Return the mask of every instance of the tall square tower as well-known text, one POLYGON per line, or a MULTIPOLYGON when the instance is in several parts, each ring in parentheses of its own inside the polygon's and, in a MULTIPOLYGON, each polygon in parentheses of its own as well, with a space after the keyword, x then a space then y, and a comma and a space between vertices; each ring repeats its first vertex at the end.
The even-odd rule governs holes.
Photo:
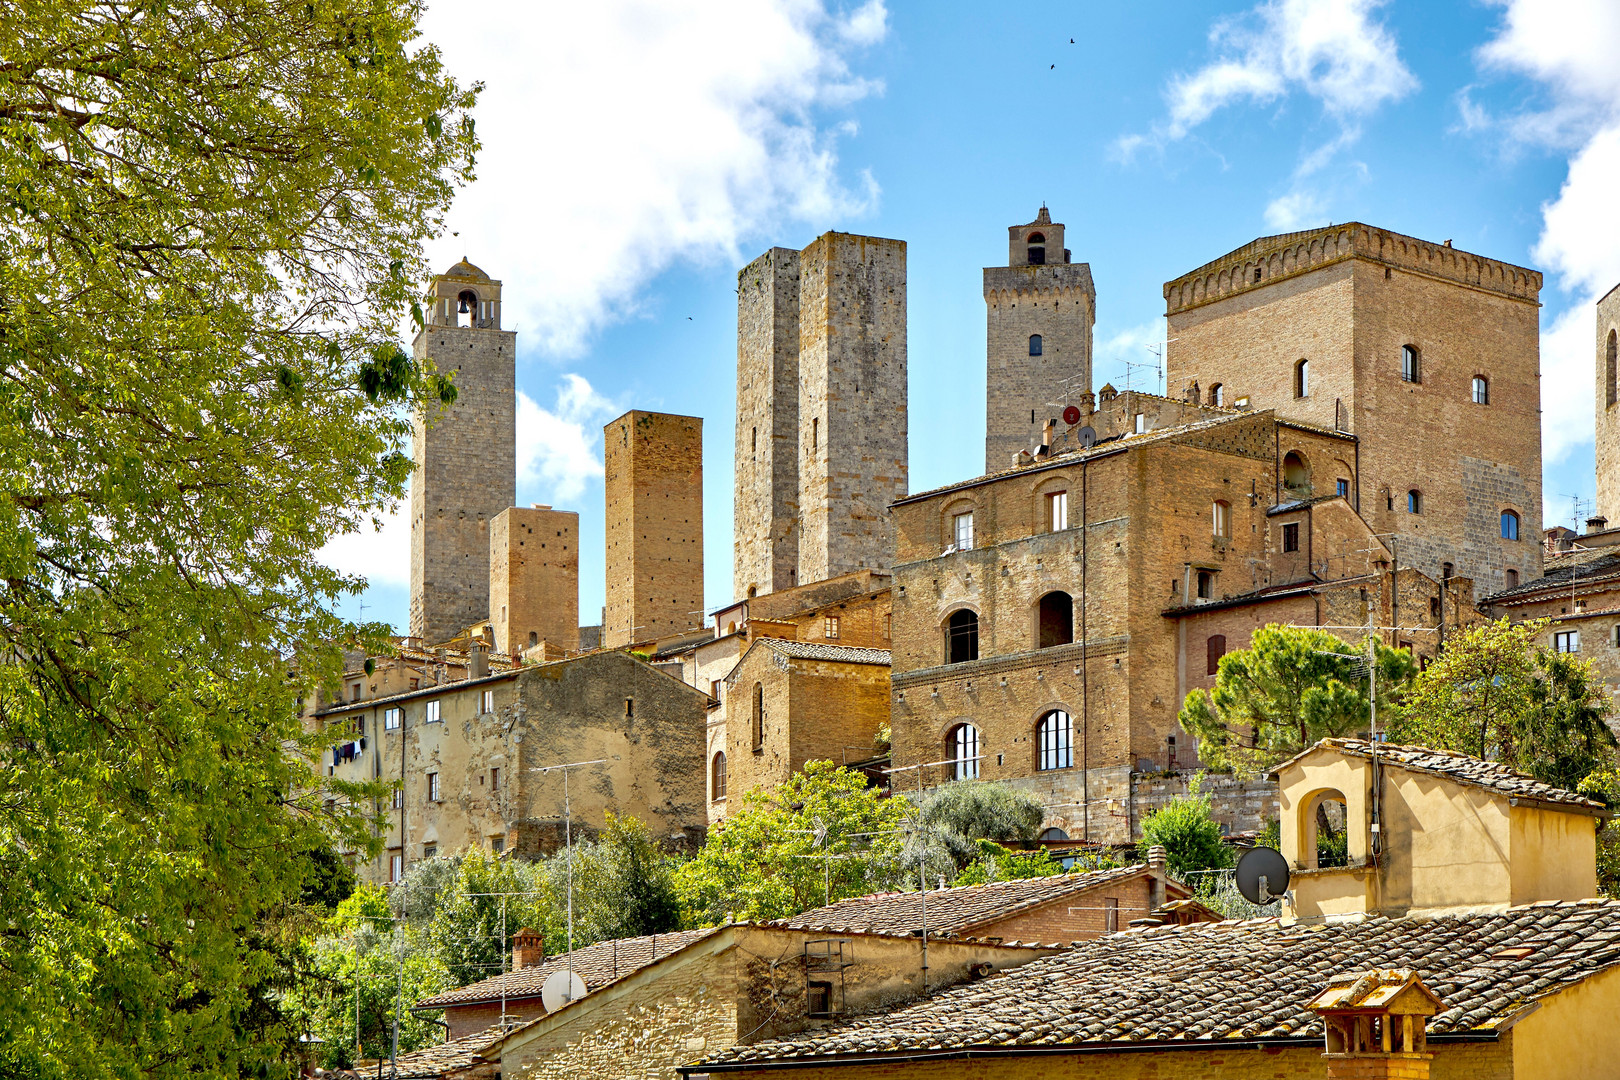
POLYGON ((987 311, 986 473, 1007 469, 1018 451, 1034 449, 1048 420, 1060 418, 1064 401, 1078 401, 1091 390, 1095 289, 1088 263, 1072 264, 1064 238, 1064 224, 1052 222, 1044 205, 1033 222, 1009 228, 1009 265, 983 269, 983 288, 987 311))
POLYGON ((702 418, 632 410, 604 427, 604 478, 606 509, 606 597, 603 645, 612 649, 703 625, 702 418))
POLYGON ((799 442, 800 253, 791 249, 771 248, 738 274, 737 420, 735 450, 734 564, 733 595, 737 598, 760 595, 797 585, 799 442))
POLYGON ((515 500, 515 332, 501 330, 501 284, 464 259, 432 281, 429 321, 416 336, 412 349, 417 362, 431 361, 440 372, 453 373, 458 399, 440 415, 431 418, 419 412, 415 419, 413 447, 415 468, 411 482, 410 634, 432 643, 448 640, 489 615, 490 523, 515 500))
POLYGON ((514 654, 543 641, 573 652, 579 648, 578 514, 537 505, 532 508, 508 508, 495 517, 491 528, 489 617, 495 634, 495 650, 514 654))
POLYGON ((800 253, 800 309, 798 434, 800 531, 796 572, 801 585, 866 568, 887 568, 893 559, 894 531, 887 507, 908 492, 906 244, 902 241, 828 232, 800 253))
POLYGON ((1597 514, 1607 519, 1610 527, 1620 526, 1620 385, 1617 367, 1620 363, 1620 284, 1598 301, 1596 309, 1596 426, 1597 514))

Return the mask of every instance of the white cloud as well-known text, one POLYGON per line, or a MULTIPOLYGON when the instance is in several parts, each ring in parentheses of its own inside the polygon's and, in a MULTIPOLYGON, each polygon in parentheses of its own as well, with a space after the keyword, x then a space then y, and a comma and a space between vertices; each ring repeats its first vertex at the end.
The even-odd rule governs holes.
POLYGON ((1322 223, 1324 219, 1324 208, 1319 197, 1309 191, 1297 190, 1271 201, 1265 209, 1264 216, 1267 226, 1281 232, 1292 231, 1311 224, 1322 223))
POLYGON ((405 586, 409 585, 410 543, 408 497, 396 504, 390 513, 380 519, 382 527, 379 531, 368 522, 360 532, 344 534, 333 537, 317 554, 318 561, 343 573, 365 578, 370 585, 405 586))
POLYGON ((599 446, 602 425, 624 411, 619 405, 597 393, 583 376, 569 373, 558 386, 556 408, 548 410, 519 392, 517 414, 517 461, 519 485, 537 485, 558 504, 578 500, 587 482, 604 475, 599 446))
POLYGON ((1613 119, 1620 104, 1620 66, 1614 52, 1620 44, 1620 6, 1609 0, 1493 0, 1505 10, 1497 35, 1479 50, 1478 57, 1485 68, 1527 75, 1544 85, 1550 98, 1547 107, 1511 115, 1505 123, 1514 138, 1560 146, 1579 146, 1595 129, 1613 119))
POLYGON ((887 34, 887 10, 880 0, 843 12, 828 9, 828 0, 715 0, 678 6, 656 0, 595 0, 587 5, 496 0, 476 8, 432 0, 425 22, 427 37, 442 47, 449 69, 464 81, 481 80, 487 85, 478 107, 479 179, 459 196, 449 218, 450 235, 434 248, 435 261, 447 264, 464 255, 503 281, 507 321, 547 353, 576 354, 594 328, 635 311, 642 287, 678 260, 738 259, 741 245, 796 219, 824 226, 867 211, 877 197, 877 184, 862 173, 852 189, 839 176, 837 119, 824 116, 881 90, 881 84, 852 73, 849 60, 887 34))

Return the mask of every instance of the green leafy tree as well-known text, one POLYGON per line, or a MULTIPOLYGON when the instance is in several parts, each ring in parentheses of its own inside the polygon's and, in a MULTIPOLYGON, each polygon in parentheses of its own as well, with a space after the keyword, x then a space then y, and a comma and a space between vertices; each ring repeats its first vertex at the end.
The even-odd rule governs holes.
POLYGON ((902 833, 910 812, 904 800, 886 798, 866 785, 863 775, 825 761, 811 761, 802 772, 771 789, 756 789, 745 794, 740 809, 711 831, 702 850, 674 873, 687 925, 716 925, 731 919, 765 920, 785 917, 844 898, 901 886, 906 879, 901 859, 902 833))
MULTIPOLYGON (((575 947, 603 940, 669 932, 681 927, 681 907, 675 884, 676 859, 659 849, 645 825, 634 816, 617 816, 610 813, 599 837, 575 844, 573 869, 575 906, 575 947)), ((545 874, 551 897, 566 902, 568 866, 565 853, 548 860, 545 874)))
POLYGON ((280 1009, 291 956, 266 929, 325 870, 318 861, 334 830, 359 847, 370 834, 365 789, 320 790, 294 700, 337 671, 339 646, 360 636, 329 613, 359 583, 322 567, 315 554, 334 534, 368 526, 403 493, 410 463, 400 451, 414 405, 449 399, 454 386, 405 357, 396 334, 428 269, 421 255, 475 149, 469 94, 448 78, 435 51, 413 42, 421 9, 415 0, 164 4, 127 0, 12 0, 0 12, 0 615, 0 807, 0 1072, 38 1077, 275 1075, 302 1035, 280 1009))
MULTIPOLYGON (((566 938, 559 926, 558 903, 542 866, 496 855, 475 847, 454 860, 454 880, 441 881, 433 891, 431 915, 425 922, 413 918, 413 926, 419 926, 425 946, 448 973, 454 985, 462 986, 494 976, 508 969, 512 936, 527 926, 546 936, 548 951, 560 951, 556 945, 566 938)), ((418 873, 428 876, 433 860, 418 864, 418 873)), ((419 895, 427 893, 434 883, 425 879, 418 888, 419 895)), ((418 898, 407 902, 417 911, 418 898)))
MULTIPOLYGON (((1221 658, 1213 691, 1195 690, 1188 694, 1178 716, 1183 727, 1199 740, 1199 756, 1209 767, 1252 775, 1324 738, 1347 735, 1368 728, 1370 720, 1365 644, 1355 647, 1322 630, 1272 624, 1255 631, 1249 648, 1230 652, 1221 658)), ((1380 710, 1393 708, 1416 671, 1409 652, 1379 645, 1375 645, 1380 710)))
POLYGON ((1120 863, 1106 856, 1096 855, 1083 856, 1068 869, 1045 848, 1027 851, 1010 850, 990 840, 980 840, 978 844, 980 854, 958 875, 953 884, 957 886, 985 884, 992 882, 1051 876, 1068 872, 1077 873, 1116 867, 1120 863))
POLYGON ((1211 797, 1201 791, 1203 777, 1201 773, 1194 776, 1189 786, 1189 795, 1174 797, 1170 803, 1147 817, 1142 823, 1142 838, 1138 846, 1139 857, 1145 862, 1149 848, 1160 844, 1166 849, 1168 865, 1172 873, 1182 877, 1202 871, 1225 869, 1234 865, 1234 857, 1211 813, 1211 797))
POLYGON ((1393 739, 1500 761, 1545 782, 1569 789, 1577 789, 1588 775, 1613 766, 1616 741, 1606 722, 1608 706, 1590 661, 1538 645, 1548 623, 1544 620, 1515 624, 1505 621, 1464 628, 1451 636, 1443 653, 1416 680, 1389 734, 1393 739))
POLYGON ((964 780, 945 784, 929 790, 917 800, 917 819, 923 833, 943 847, 960 870, 981 857, 984 851, 981 842, 1034 841, 1045 817, 1045 809, 1038 797, 1003 785, 974 780, 964 780))

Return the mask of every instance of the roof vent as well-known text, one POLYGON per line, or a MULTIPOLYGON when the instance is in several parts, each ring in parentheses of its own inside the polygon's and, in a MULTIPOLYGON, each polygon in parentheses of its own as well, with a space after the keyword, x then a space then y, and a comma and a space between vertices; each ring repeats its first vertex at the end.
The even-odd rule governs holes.
POLYGON ((1585 531, 1588 535, 1601 532, 1605 530, 1607 525, 1607 521, 1605 517, 1599 515, 1595 515, 1586 519, 1585 524, 1585 531))

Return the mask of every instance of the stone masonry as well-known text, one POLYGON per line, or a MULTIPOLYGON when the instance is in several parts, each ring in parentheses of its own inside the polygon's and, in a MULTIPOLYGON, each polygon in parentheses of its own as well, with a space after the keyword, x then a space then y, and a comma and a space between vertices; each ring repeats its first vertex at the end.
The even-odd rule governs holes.
POLYGON ((796 250, 772 248, 738 273, 738 345, 735 462, 735 507, 733 597, 740 598, 790 588, 797 583, 798 533, 799 439, 800 256, 796 250))
POLYGON ((632 411, 604 426, 604 479, 606 510, 606 604, 603 646, 617 648, 702 626, 703 615, 702 418, 632 411))
POLYGON ((1052 222, 1044 205, 1032 223, 1009 228, 1009 264, 983 270, 983 287, 987 313, 987 358, 986 473, 1007 469, 1018 450, 1035 450, 1047 421, 1061 416, 1064 404, 1091 391, 1095 289, 1088 263, 1072 264, 1064 243, 1064 225, 1052 222))
POLYGON ((491 524, 515 500, 515 332, 500 329, 501 284, 464 260, 433 280, 430 319, 416 337, 412 348, 417 362, 431 361, 439 371, 453 374, 458 400, 433 419, 419 412, 414 425, 414 471, 411 482, 410 635, 432 642, 445 641, 489 616, 491 524))
POLYGON ((1618 284, 1598 302, 1596 309, 1596 385, 1595 403, 1596 419, 1597 513, 1612 522, 1620 523, 1620 370, 1620 288, 1618 284))
POLYGON ((516 653, 544 641, 570 652, 579 650, 578 589, 578 514, 538 505, 532 508, 508 508, 495 517, 491 535, 490 562, 490 617, 497 652, 516 653))
POLYGON ((1501 537, 1501 512, 1511 510, 1529 523, 1541 513, 1538 272, 1355 222, 1322 229, 1260 238, 1164 285, 1168 323, 1168 385, 1276 412, 1279 416, 1358 436, 1360 493, 1355 507, 1377 534, 1391 534, 1398 559, 1437 579, 1450 572, 1473 579, 1480 593, 1495 591, 1514 578, 1539 577, 1542 559, 1533 528, 1521 529, 1518 541, 1501 537), (1403 349, 1410 346, 1418 358, 1415 378, 1403 374, 1403 349))

